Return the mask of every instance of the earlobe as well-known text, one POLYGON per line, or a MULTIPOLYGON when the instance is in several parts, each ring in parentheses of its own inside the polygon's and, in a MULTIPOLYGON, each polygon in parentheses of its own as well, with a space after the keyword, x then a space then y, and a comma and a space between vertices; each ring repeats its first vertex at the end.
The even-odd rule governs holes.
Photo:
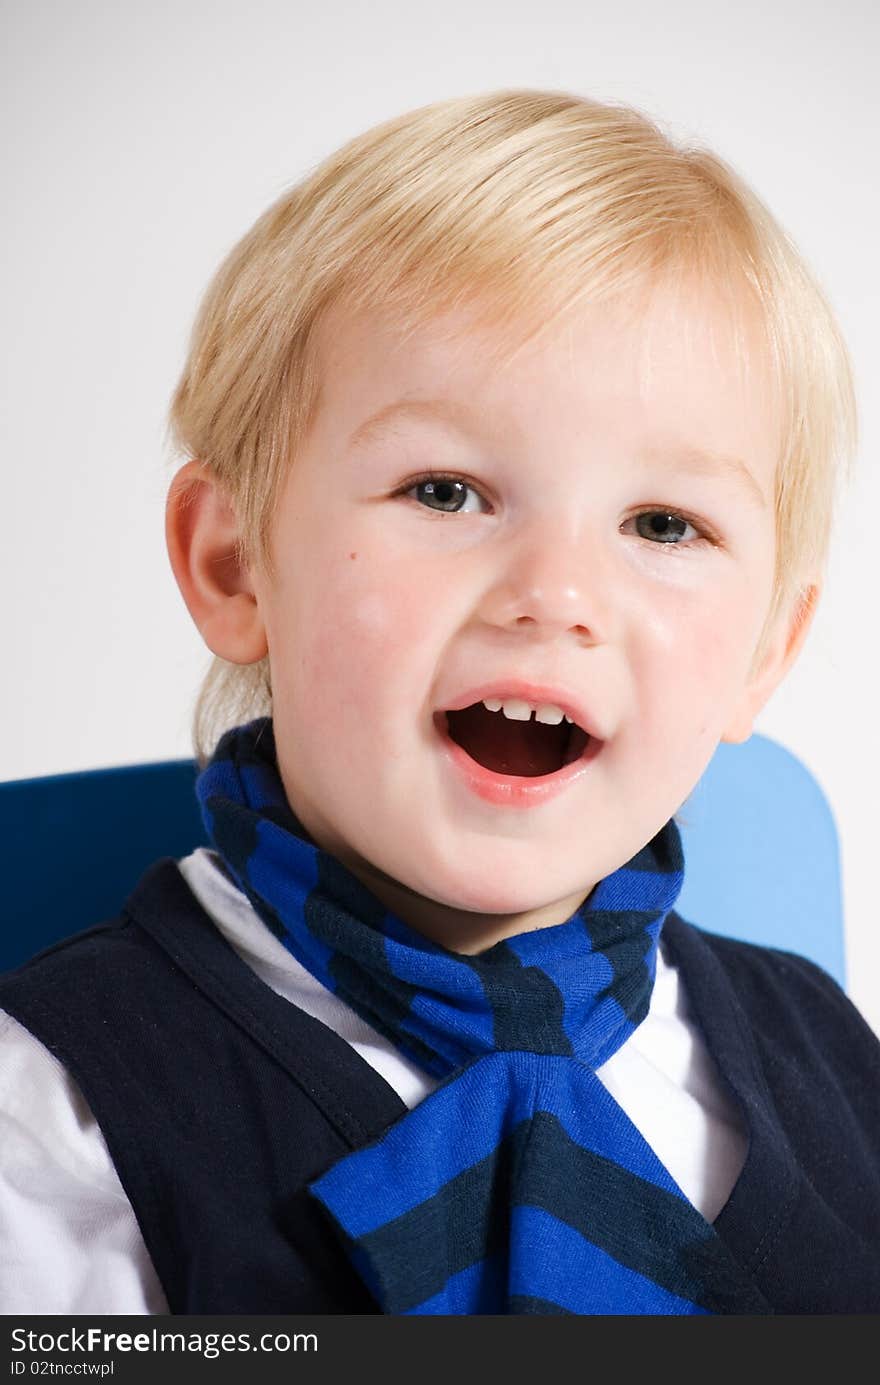
POLYGON ((755 719, 792 666, 799 654, 813 620, 821 590, 819 583, 810 583, 802 588, 793 602, 789 612, 780 614, 761 663, 744 688, 737 706, 721 739, 724 743, 742 743, 751 736, 755 719))
POLYGON ((165 519, 166 544, 172 569, 185 603, 208 648, 219 657, 238 664, 251 664, 266 656, 268 649, 264 624, 248 570, 240 561, 238 546, 239 528, 233 507, 204 464, 196 459, 185 464, 174 476, 167 496, 165 519))

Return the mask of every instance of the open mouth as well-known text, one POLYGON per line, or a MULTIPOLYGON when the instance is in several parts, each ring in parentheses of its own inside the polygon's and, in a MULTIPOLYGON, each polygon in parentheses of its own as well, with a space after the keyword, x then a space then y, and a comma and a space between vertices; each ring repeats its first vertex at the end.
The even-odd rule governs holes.
POLYGON ((490 712, 481 701, 459 710, 436 713, 435 718, 442 730, 475 761, 485 768, 498 774, 526 777, 548 776, 583 756, 592 739, 580 726, 564 720, 556 725, 537 722, 534 711, 527 722, 508 718, 502 711, 490 712))

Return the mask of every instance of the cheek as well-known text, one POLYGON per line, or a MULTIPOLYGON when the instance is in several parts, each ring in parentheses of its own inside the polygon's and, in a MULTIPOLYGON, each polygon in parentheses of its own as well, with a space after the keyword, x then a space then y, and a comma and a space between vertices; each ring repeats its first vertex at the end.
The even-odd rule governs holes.
MULTIPOLYGON (((290 632, 287 641, 281 636, 284 691, 312 727, 333 724, 337 735, 349 726, 362 728, 367 719, 375 736, 380 729, 383 708, 388 708, 416 666, 420 636, 423 641, 429 613, 424 602, 403 579, 389 580, 359 561, 347 559, 345 568, 337 562, 321 574, 316 568, 289 587, 298 595, 286 608, 276 630, 290 632)), ((273 690, 277 681, 273 667, 273 690)))
POLYGON ((661 611, 655 610, 643 628, 645 634, 636 677, 644 722, 669 746, 691 755, 702 755, 706 747, 713 747, 723 729, 730 708, 742 689, 759 626, 754 604, 732 591, 726 599, 719 595, 710 603, 681 599, 669 602, 661 611))

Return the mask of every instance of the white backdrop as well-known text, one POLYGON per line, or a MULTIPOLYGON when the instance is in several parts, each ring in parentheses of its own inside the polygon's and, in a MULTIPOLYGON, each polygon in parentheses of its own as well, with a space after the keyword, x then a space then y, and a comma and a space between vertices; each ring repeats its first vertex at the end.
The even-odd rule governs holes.
POLYGON ((677 133, 704 139, 743 173, 800 243, 838 311, 854 357, 863 412, 859 473, 841 513, 826 594, 802 660, 757 723, 809 765, 830 798, 841 835, 850 994, 880 1032, 880 907, 874 866, 880 751, 877 723, 877 520, 880 504, 877 322, 880 318, 877 187, 879 7, 871 0, 742 0, 736 7, 697 0, 541 0, 449 0, 439 9, 405 1, 277 0, 4 0, 0 88, 4 131, 2 472, 0 780, 190 754, 190 709, 208 657, 174 583, 164 545, 163 500, 176 464, 165 442, 165 414, 200 293, 221 257, 269 202, 339 143, 375 122, 427 101, 509 85, 547 86, 637 104, 677 133))

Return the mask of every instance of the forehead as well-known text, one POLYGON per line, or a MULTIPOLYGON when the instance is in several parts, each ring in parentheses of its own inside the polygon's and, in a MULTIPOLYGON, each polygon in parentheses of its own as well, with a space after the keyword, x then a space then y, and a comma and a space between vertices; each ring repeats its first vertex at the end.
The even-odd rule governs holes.
POLYGON ((574 430, 597 439, 611 431, 624 448, 630 438, 641 446, 676 436, 685 445, 760 453, 759 468, 772 466, 779 451, 779 410, 760 319, 750 304, 704 288, 656 286, 605 302, 580 304, 542 319, 538 314, 501 324, 493 320, 492 305, 478 304, 408 319, 389 309, 350 310, 338 302, 318 325, 316 360, 321 398, 319 417, 336 438, 359 445, 380 436, 433 424, 480 431, 498 438, 529 439, 537 431, 548 437, 574 430))

